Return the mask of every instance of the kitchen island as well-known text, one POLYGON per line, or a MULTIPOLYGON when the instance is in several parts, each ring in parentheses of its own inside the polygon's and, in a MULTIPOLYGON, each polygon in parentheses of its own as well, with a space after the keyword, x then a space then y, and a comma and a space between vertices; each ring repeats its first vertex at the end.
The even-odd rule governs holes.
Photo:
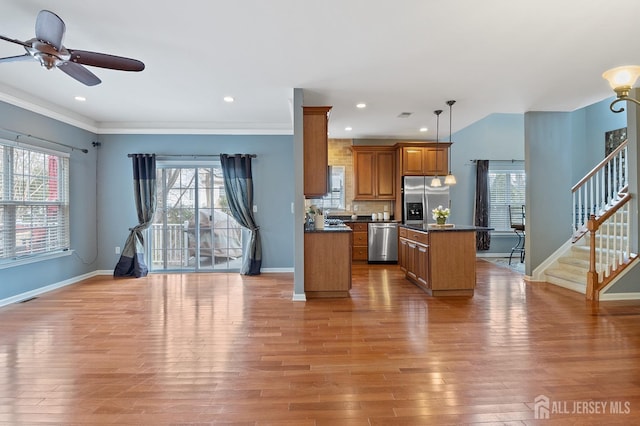
POLYGON ((476 232, 490 230, 486 228, 471 226, 445 225, 400 225, 399 232, 399 246, 398 250, 400 267, 405 273, 406 278, 432 296, 473 296, 476 282, 476 232))
POLYGON ((305 230, 304 239, 304 285, 306 298, 323 298, 348 297, 351 285, 352 229, 345 225, 325 225, 324 229, 305 230))

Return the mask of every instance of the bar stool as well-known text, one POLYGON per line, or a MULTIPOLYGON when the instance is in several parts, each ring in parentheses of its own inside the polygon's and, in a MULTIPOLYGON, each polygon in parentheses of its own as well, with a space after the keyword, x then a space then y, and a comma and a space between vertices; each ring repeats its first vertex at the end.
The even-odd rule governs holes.
POLYGON ((510 205, 508 207, 509 212, 510 226, 518 237, 518 242, 511 250, 509 258, 509 266, 511 263, 513 254, 517 252, 520 254, 520 262, 523 263, 525 255, 525 205, 514 206, 510 205))

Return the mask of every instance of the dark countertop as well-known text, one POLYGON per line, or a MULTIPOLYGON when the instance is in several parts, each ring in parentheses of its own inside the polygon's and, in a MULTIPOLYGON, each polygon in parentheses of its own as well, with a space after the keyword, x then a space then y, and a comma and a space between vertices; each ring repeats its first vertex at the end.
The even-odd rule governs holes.
POLYGON ((399 223, 400 221, 392 219, 388 220, 372 220, 370 216, 358 216, 357 219, 353 219, 349 216, 337 215, 333 216, 333 215, 329 218, 334 219, 339 219, 347 223, 371 223, 369 222, 376 223, 399 223))
POLYGON ((325 225, 323 229, 310 229, 312 230, 306 229, 303 231, 306 233, 311 233, 332 232, 352 232, 352 229, 346 225, 325 225))
POLYGON ((490 231, 494 229, 494 228, 465 225, 448 224, 443 226, 434 224, 424 225, 399 224, 399 226, 414 230, 426 232, 467 232, 486 231, 490 231))

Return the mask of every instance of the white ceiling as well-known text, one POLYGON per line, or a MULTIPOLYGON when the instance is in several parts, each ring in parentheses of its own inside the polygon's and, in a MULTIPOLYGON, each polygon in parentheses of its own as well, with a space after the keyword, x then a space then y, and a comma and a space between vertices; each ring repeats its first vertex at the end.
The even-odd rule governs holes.
MULTIPOLYGON (((185 0, 178 2, 159 0, 64 1, 4 0, 0 15, 0 34, 25 41, 33 37, 37 12, 49 8, 65 21, 67 30, 63 43, 68 48, 97 51, 143 60, 146 70, 136 73, 90 68, 104 82, 96 87, 86 87, 58 70, 43 70, 36 61, 0 63, 0 100, 23 106, 98 133, 141 132, 292 134, 292 88, 304 88, 304 105, 332 105, 329 136, 339 138, 372 138, 435 139, 435 109, 444 109, 440 124, 440 140, 447 139, 449 122, 447 100, 454 99, 453 132, 493 113, 523 113, 527 111, 571 111, 614 95, 600 74, 615 65, 640 64, 639 0, 392 0, 268 0, 185 0), (222 100, 226 94, 236 98, 232 105, 222 100), (73 99, 78 94, 88 99, 82 104, 73 99), (397 118, 401 112, 412 112, 410 118, 397 118), (360 110, 354 105, 366 101, 367 108, 360 110), (422 126, 430 127, 427 133, 417 131, 422 126)), ((0 57, 25 53, 20 46, 0 40, 0 57)))

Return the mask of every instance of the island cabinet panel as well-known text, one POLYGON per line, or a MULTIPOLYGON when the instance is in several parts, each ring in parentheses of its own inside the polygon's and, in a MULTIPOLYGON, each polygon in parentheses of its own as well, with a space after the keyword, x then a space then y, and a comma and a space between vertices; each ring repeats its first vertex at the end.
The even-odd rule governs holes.
POLYGON ((406 278, 433 296, 458 295, 472 296, 474 291, 476 278, 475 271, 475 231, 434 231, 425 232, 401 227, 399 233, 399 261, 400 267, 405 273, 406 278))
POLYGON ((305 232, 304 237, 304 282, 305 294, 307 298, 330 297, 348 297, 351 286, 351 267, 352 231, 342 232, 305 232))
POLYGON ((328 184, 328 117, 331 107, 327 106, 303 106, 303 163, 304 171, 303 173, 304 181, 303 185, 305 197, 320 197, 325 195, 329 191, 328 184))
POLYGON ((396 192, 396 148, 388 146, 354 146, 352 149, 354 157, 354 199, 359 200, 395 200, 396 192))
POLYGON ((475 232, 432 232, 430 236, 433 249, 430 254, 431 270, 432 290, 444 293, 457 291, 464 295, 467 291, 473 294, 476 280, 476 244, 475 232))
POLYGON ((398 231, 398 264, 401 270, 406 274, 407 270, 407 253, 408 247, 407 232, 407 228, 400 227, 398 231))

